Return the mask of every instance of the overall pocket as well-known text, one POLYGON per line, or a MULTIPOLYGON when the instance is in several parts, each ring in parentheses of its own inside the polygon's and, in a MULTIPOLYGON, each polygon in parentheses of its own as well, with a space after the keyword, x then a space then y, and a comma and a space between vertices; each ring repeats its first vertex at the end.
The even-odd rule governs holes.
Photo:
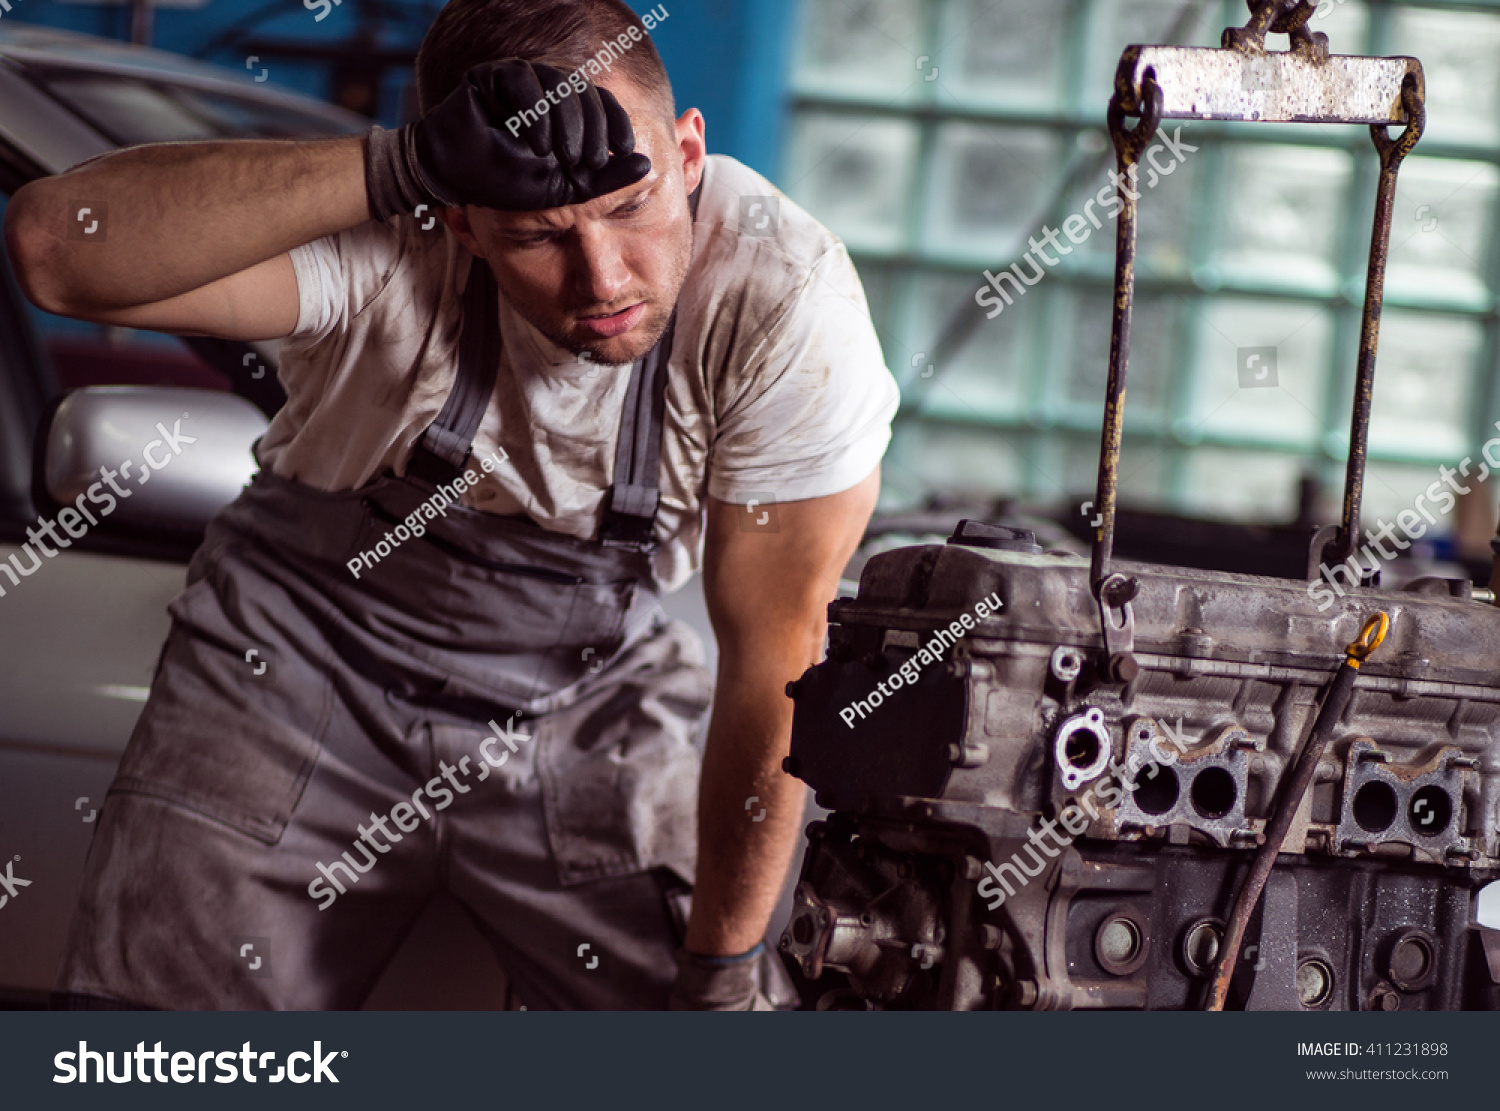
POLYGON ((702 662, 702 650, 690 628, 671 621, 629 647, 608 673, 608 679, 567 709, 527 723, 537 731, 537 764, 550 843, 561 883, 568 885, 665 866, 690 879, 696 862, 696 814, 702 741, 712 697, 712 681, 702 662))
POLYGON ((171 604, 172 626, 147 703, 123 757, 112 790, 150 796, 183 806, 269 845, 279 841, 316 764, 331 706, 327 637, 306 607, 322 604, 314 592, 298 599, 261 573, 249 545, 219 551, 205 573, 171 604))

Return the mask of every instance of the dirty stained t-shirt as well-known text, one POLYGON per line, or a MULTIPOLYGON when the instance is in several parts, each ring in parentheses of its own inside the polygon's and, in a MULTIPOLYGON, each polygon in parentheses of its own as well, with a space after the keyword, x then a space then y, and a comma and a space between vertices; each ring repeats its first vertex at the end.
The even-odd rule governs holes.
MULTIPOLYGON (((659 589, 676 590, 700 566, 706 496, 736 504, 795 501, 840 493, 866 478, 884 455, 899 394, 875 334, 859 280, 843 244, 760 176, 731 158, 709 157, 670 365, 659 481, 662 495, 653 568, 659 589)), ((282 346, 280 375, 289 397, 261 444, 261 460, 276 473, 328 491, 356 488, 389 468, 402 475, 415 443, 440 410, 456 378, 462 292, 472 257, 440 223, 404 216, 358 226, 291 251, 301 301, 297 328, 282 346)), ((502 448, 508 460, 465 496, 466 505, 504 515, 525 514, 543 527, 583 538, 595 538, 613 465, 630 369, 587 362, 548 341, 499 296, 503 356, 496 390, 476 436, 476 457, 502 448)))

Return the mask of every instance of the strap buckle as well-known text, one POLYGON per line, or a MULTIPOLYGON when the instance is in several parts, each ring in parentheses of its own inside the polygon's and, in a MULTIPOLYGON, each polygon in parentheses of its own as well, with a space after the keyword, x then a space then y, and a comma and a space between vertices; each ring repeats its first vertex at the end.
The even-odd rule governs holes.
POLYGON ((606 546, 646 551, 654 550, 658 546, 654 528, 656 512, 660 501, 660 491, 653 486, 615 484, 610 487, 600 528, 600 542, 606 546))

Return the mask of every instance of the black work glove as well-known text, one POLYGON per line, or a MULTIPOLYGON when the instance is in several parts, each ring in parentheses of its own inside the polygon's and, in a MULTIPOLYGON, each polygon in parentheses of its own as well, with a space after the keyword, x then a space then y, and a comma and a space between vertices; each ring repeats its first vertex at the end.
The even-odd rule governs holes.
POLYGON ((412 211, 419 205, 474 206, 510 211, 532 211, 582 203, 626 187, 642 179, 650 170, 650 158, 634 152, 635 138, 629 117, 613 95, 578 77, 585 90, 577 93, 570 74, 554 67, 507 59, 470 68, 458 88, 424 117, 392 132, 377 128, 368 135, 365 150, 365 174, 371 212, 377 220, 412 211), (547 102, 546 90, 552 88, 555 104, 547 102), (567 96, 558 96, 558 87, 567 87, 567 96), (537 114, 538 101, 547 111, 537 114))
POLYGON ((775 1010, 774 1006, 760 990, 759 966, 766 947, 761 943, 747 953, 734 957, 703 957, 680 948, 677 953, 678 974, 669 998, 669 1010, 732 1011, 775 1010))

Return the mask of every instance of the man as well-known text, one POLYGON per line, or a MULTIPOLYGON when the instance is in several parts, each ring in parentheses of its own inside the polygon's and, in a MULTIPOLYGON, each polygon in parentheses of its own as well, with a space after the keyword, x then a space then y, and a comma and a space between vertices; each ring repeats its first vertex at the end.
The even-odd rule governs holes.
POLYGON ((8 208, 6 240, 27 296, 45 310, 104 323, 243 340, 283 338, 280 373, 290 399, 258 446, 261 474, 213 524, 191 567, 149 699, 100 819, 58 989, 67 1006, 357 1008, 429 896, 445 887, 472 913, 527 1007, 762 1007, 764 937, 801 823, 803 787, 781 771, 792 714, 783 686, 821 656, 826 605, 872 511, 896 396, 848 256, 833 237, 741 164, 706 153, 702 115, 676 112, 666 74, 640 20, 617 0, 452 0, 427 34, 416 65, 422 120, 355 140, 167 144, 116 152, 19 191, 8 208), (662 615, 655 595, 679 587, 701 564, 721 662, 713 687, 692 633, 662 615), (82 196, 110 205, 107 242, 67 240, 67 204, 82 196), (267 948, 271 975, 251 975, 229 950, 238 939, 267 948), (273 665, 261 681, 242 662, 251 646, 273 665), (697 863, 689 918, 676 920, 697 863))

